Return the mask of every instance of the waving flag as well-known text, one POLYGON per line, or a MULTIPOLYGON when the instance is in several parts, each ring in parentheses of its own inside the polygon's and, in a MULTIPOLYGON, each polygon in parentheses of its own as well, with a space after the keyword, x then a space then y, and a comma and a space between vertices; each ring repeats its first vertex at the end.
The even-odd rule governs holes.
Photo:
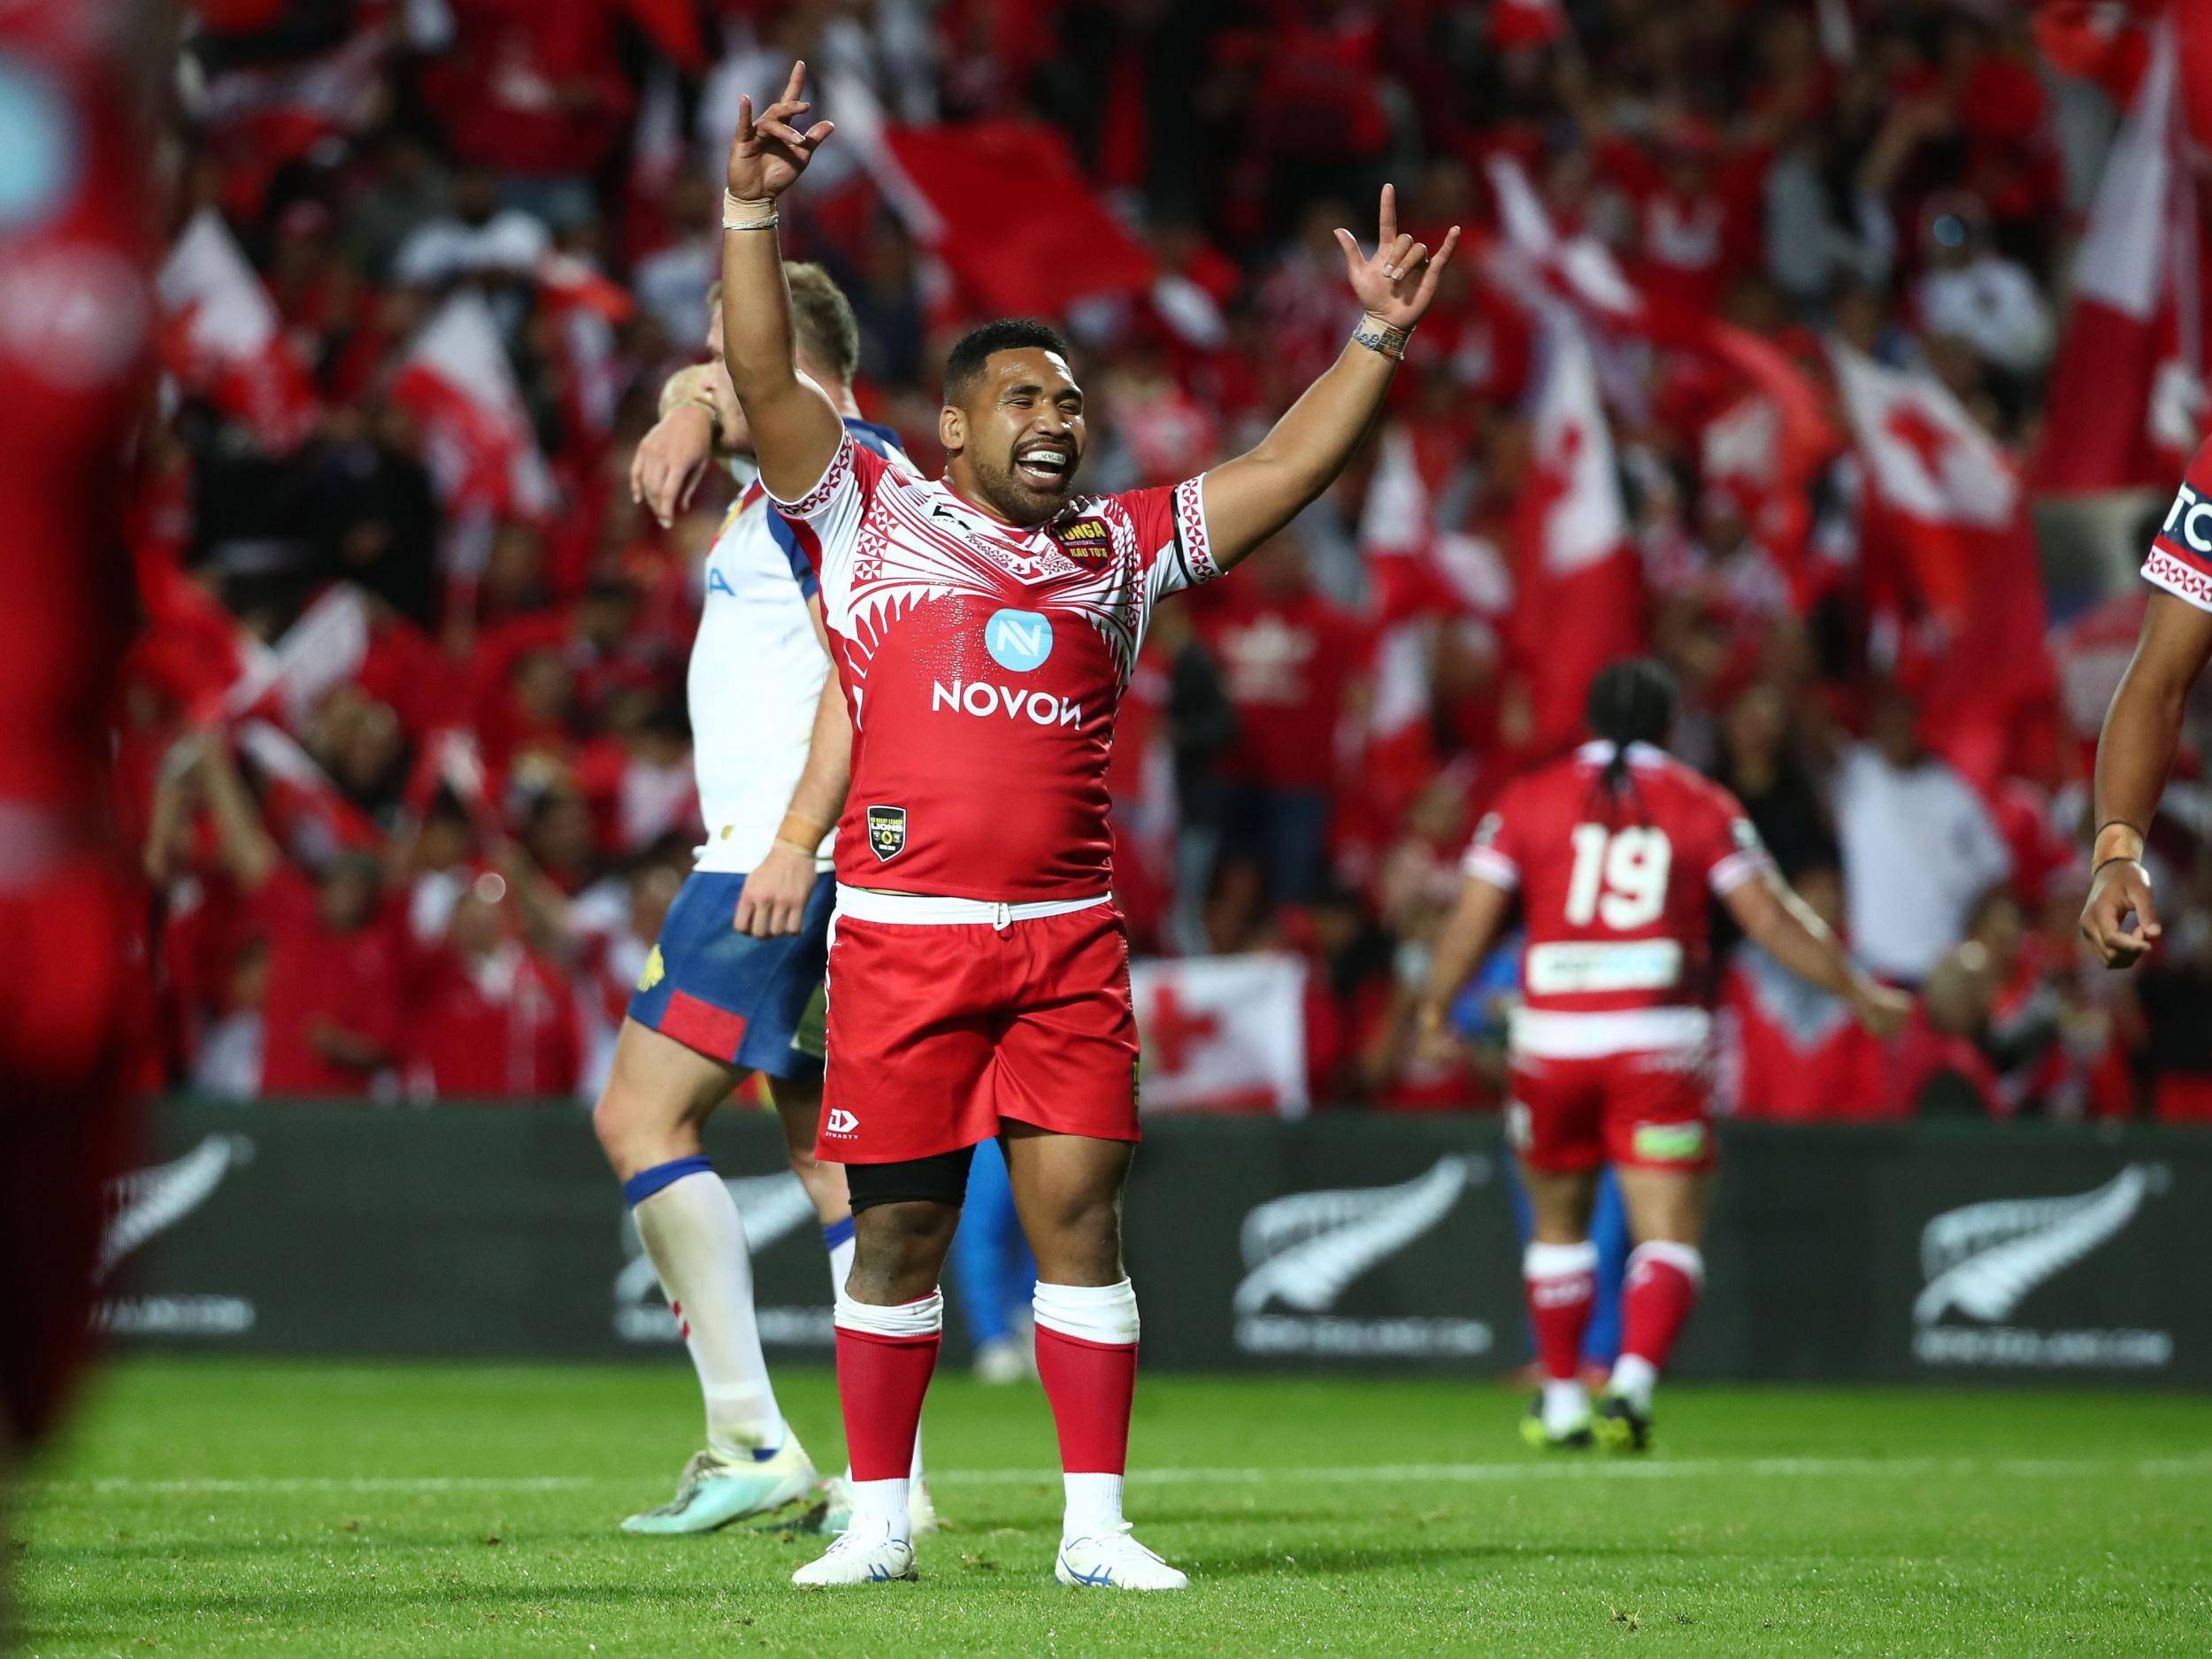
MULTIPOLYGON (((1839 444, 1811 380, 1778 345, 1700 310, 1647 294, 1628 277, 1609 249, 1588 233, 1562 237, 1518 162, 1495 156, 1488 165, 1503 234, 1488 264, 1494 278, 1540 313, 1563 302, 1602 342, 1632 340, 1708 359, 1744 388, 1741 397, 1721 416, 1724 430, 1708 434, 1705 453, 1747 502, 1748 516, 1771 555, 1794 572, 1810 530, 1809 485, 1839 444)), ((1596 365, 1601 383, 1619 407, 1637 408, 1643 395, 1640 379, 1613 353, 1596 365)))
POLYGON ((306 371, 284 335, 274 303, 219 214, 204 207, 187 224, 156 280, 163 319, 161 353, 165 366, 179 383, 244 423, 273 451, 290 450, 305 439, 317 416, 316 400, 306 371))
POLYGON ((1531 474, 1522 492, 1513 527, 1515 585, 1518 598, 1509 621, 1509 648, 1530 695, 1536 725, 1532 742, 1539 753, 1565 746, 1579 733, 1589 681, 1608 661, 1640 651, 1644 642, 1641 572, 1617 472, 1614 446, 1589 343, 1571 315, 1555 311, 1548 329, 1540 390, 1532 417, 1531 474))
POLYGON ((394 396, 424 424, 429 465, 441 495, 450 507, 541 516, 555 506, 556 492, 493 316, 482 296, 465 290, 449 298, 419 332, 394 387, 394 396))
POLYGON ((2169 484, 2182 470, 2208 426, 2207 356, 2200 269, 2202 245, 2180 88, 2179 55, 2170 20, 2158 26, 2124 125, 2108 158, 2076 265, 2072 303, 2052 381, 2040 454, 2032 472, 2039 493, 2063 494, 2169 484))
POLYGON ((1893 370, 1832 341, 1829 346, 1838 387, 1866 472, 1863 521, 1868 565, 1895 571, 1917 641, 1901 658, 1900 672, 1917 686, 1923 706, 1937 717, 1944 750, 1955 764, 1981 780, 1994 778, 2010 746, 2024 740, 2016 718, 2055 690, 2045 640, 2047 618, 2042 576, 2026 514, 2026 493, 2010 460, 1951 392, 1924 370, 1893 370))
POLYGON ((1109 211, 1083 177, 1062 133, 1040 122, 1001 120, 887 129, 885 144, 908 188, 886 191, 926 247, 945 263, 969 303, 979 311, 1002 315, 1059 315, 1083 300, 1142 296, 1150 291, 1157 273, 1149 250, 1109 211), (1008 180, 1021 180, 1022 211, 1010 216, 1004 210, 1008 180))

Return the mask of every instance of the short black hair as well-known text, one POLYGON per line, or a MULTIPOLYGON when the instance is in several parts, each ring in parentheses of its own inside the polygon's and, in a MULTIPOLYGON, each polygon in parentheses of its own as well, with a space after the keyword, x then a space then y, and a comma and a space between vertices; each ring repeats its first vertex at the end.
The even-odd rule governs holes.
POLYGON ((974 328, 955 343, 946 360, 943 398, 947 404, 958 404, 984 370, 989 356, 1003 350, 1037 349, 1067 357, 1071 350, 1064 338, 1049 325, 1036 319, 1000 319, 974 328))

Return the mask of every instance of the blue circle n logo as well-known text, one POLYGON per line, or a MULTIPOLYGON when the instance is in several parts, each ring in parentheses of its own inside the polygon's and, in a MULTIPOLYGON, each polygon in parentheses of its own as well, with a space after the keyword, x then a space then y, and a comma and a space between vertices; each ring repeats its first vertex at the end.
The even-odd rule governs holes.
POLYGON ((80 170, 81 143, 71 108, 58 89, 20 58, 0 58, 0 226, 14 231, 37 225, 60 208, 80 170))
POLYGON ((1002 608, 991 617, 984 627, 985 644, 991 657, 1002 667, 1014 672, 1030 672, 1042 665, 1051 655, 1053 638, 1048 618, 1041 613, 1002 608))

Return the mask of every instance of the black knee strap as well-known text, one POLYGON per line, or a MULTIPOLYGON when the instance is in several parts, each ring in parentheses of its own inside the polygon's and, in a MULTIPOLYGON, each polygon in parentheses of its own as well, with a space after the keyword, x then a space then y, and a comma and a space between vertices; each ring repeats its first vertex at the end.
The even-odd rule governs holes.
POLYGON ((964 1203, 974 1149, 972 1146, 923 1158, 882 1163, 846 1164, 845 1169, 851 1209, 856 1212, 880 1205, 912 1202, 927 1202, 958 1207, 964 1203))

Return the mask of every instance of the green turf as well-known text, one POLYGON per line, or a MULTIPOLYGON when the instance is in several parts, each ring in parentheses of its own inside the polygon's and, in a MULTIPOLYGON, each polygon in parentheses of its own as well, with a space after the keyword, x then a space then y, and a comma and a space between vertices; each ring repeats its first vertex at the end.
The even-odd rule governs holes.
MULTIPOLYGON (((697 1540, 630 1540, 612 1530, 624 1512, 664 1498, 696 1431, 684 1370, 137 1363, 104 1378, 65 1446, 38 1465, 9 1520, 22 1652, 35 1655, 800 1655, 846 1659, 931 1655, 2201 1655, 2212 1651, 2212 1450, 2200 1400, 2078 1394, 1678 1390, 1664 1402, 1661 1450, 1644 1462, 1525 1452, 1512 1433, 1517 1402, 1491 1385, 1149 1379, 1141 1392, 1130 1506, 1142 1537, 1193 1575, 1179 1598, 1059 1589, 1048 1580, 1058 1511, 1048 1417, 1035 1390, 987 1391, 952 1376, 933 1392, 926 1432, 946 1531, 921 1547, 922 1583, 803 1594, 785 1582, 813 1542, 737 1530, 697 1540)), ((826 1465, 839 1450, 828 1375, 792 1370, 780 1379, 786 1409, 826 1465)))

